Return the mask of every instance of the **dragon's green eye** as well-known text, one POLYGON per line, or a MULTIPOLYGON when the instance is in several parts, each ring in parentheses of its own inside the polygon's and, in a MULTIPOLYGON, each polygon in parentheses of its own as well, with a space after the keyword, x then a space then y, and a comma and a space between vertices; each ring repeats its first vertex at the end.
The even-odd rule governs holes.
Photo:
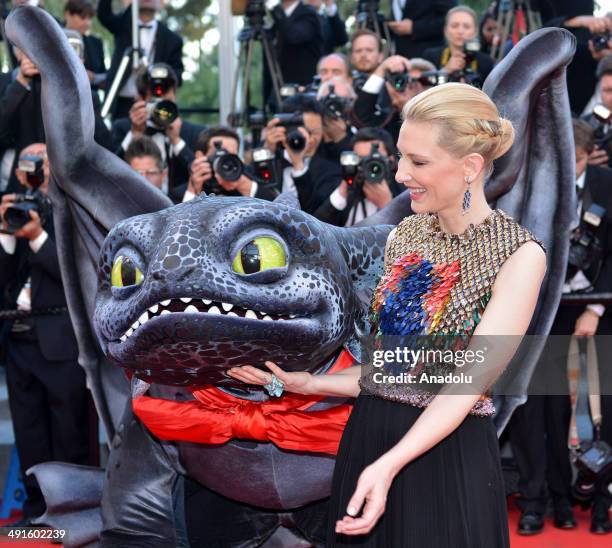
POLYGON ((286 266, 287 262, 285 252, 283 246, 275 239, 271 237, 259 237, 252 240, 241 248, 234 259, 232 265, 233 271, 242 274, 252 274, 274 268, 280 268, 286 266))
POLYGON ((142 284, 143 279, 143 274, 140 269, 136 266, 132 260, 124 256, 120 255, 115 258, 111 274, 111 283, 113 287, 125 287, 142 284))

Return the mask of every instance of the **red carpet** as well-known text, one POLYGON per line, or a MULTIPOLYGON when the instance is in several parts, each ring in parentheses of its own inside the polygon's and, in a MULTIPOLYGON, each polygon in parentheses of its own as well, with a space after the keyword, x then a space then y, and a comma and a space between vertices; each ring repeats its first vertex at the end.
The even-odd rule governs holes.
POLYGON ((523 536, 516 533, 520 513, 513 500, 509 497, 509 516, 510 538, 512 548, 612 548, 612 534, 604 535, 594 535, 589 532, 590 522, 590 511, 583 511, 578 507, 573 508, 578 527, 572 530, 562 530, 555 528, 551 518, 546 518, 544 531, 538 535, 530 536, 523 536))

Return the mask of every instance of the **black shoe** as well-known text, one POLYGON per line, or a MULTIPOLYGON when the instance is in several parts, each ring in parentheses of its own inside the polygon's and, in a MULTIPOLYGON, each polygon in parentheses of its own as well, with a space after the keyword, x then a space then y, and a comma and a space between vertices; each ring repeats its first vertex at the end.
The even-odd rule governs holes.
POLYGON ((572 510, 568 503, 563 505, 559 505, 554 508, 554 527, 561 529, 572 529, 576 528, 577 524, 572 510))
POLYGON ((534 535, 540 533, 544 527, 544 519, 543 514, 535 511, 530 510, 522 513, 518 526, 518 534, 523 535, 534 535))
POLYGON ((612 524, 609 515, 607 507, 594 507, 592 511, 591 518, 591 524, 590 529, 591 533, 598 534, 607 534, 612 532, 612 524))

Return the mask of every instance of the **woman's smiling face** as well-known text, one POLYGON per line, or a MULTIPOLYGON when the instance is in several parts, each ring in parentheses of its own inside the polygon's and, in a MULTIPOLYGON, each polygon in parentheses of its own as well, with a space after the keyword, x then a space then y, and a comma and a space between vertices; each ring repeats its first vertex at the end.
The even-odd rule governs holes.
POLYGON ((402 125, 398 139, 399 161, 396 177, 397 182, 406 186, 410 191, 411 206, 414 213, 437 212, 448 209, 460 208, 466 186, 463 174, 463 161, 439 146, 438 141, 440 127, 434 124, 406 121, 402 125))

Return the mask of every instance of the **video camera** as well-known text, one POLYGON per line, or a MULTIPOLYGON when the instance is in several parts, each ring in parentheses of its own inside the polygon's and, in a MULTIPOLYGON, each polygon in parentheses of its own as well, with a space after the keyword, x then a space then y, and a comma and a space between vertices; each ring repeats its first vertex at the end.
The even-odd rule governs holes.
POLYGON ((379 152, 379 143, 375 142, 371 144, 371 150, 368 156, 362 158, 353 151, 345 151, 341 153, 340 162, 342 173, 342 178, 346 181, 350 188, 358 190, 362 188, 364 183, 370 183, 377 184, 389 178, 390 172, 389 158, 379 152))
POLYGON ((176 85, 174 79, 166 66, 153 65, 149 70, 149 89, 151 93, 152 99, 146 103, 146 108, 147 116, 154 126, 161 131, 165 131, 178 117, 179 113, 177 105, 172 101, 162 98, 166 93, 176 85))
POLYGON ((41 219, 43 226, 49 219, 51 208, 50 202, 46 197, 39 189, 44 182, 44 158, 34 155, 25 155, 19 159, 18 165, 18 169, 25 173, 28 184, 31 188, 24 194, 17 194, 14 203, 5 210, 4 219, 7 225, 6 232, 13 233, 19 230, 32 220, 30 216, 30 211, 36 211, 41 219))
POLYGON ((599 276, 603 260, 604 251, 601 242, 601 238, 602 222, 605 218, 606 212, 605 208, 594 203, 589 206, 588 210, 584 212, 579 225, 572 233, 570 239, 570 245, 568 262, 567 279, 571 279, 579 270, 590 274, 589 279, 593 285, 599 276))

